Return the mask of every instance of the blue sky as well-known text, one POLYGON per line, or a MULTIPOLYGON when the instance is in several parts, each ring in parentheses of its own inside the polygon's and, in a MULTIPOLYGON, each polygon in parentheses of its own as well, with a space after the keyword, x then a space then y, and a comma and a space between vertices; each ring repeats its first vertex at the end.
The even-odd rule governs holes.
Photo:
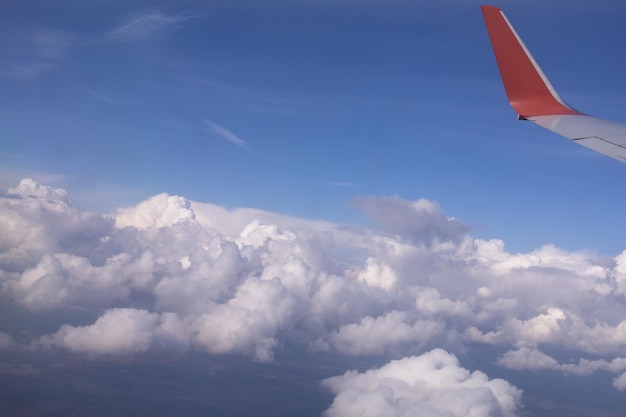
MULTIPOLYGON (((511 250, 529 250, 550 242, 569 249, 589 249, 612 255, 622 250, 621 210, 626 198, 619 190, 624 167, 529 124, 517 122, 505 99, 477 2, 328 2, 77 2, 11 2, 2 17, 1 72, 2 166, 13 174, 4 187, 15 185, 14 177, 29 176, 58 179, 58 184, 72 190, 78 206, 104 212, 162 191, 233 207, 255 207, 300 216, 344 222, 362 221, 348 203, 354 195, 398 195, 407 199, 428 198, 438 201, 448 213, 471 225, 476 236, 503 238, 511 250), (219 126, 248 145, 241 147, 221 136, 212 126, 219 126)), ((616 1, 549 2, 499 2, 563 97, 573 106, 599 116, 624 120, 624 61, 621 51, 623 3, 616 1)))
MULTIPOLYGON (((507 103, 477 0, 413 1, 231 1, 5 0, 0 17, 0 304, 0 413, 71 414, 260 415, 352 416, 368 410, 390 417, 424 413, 434 416, 597 415, 624 416, 626 381, 626 256, 623 225, 625 165, 517 118, 507 103)), ((497 1, 562 97, 576 109, 600 117, 626 122, 624 0, 497 1)))

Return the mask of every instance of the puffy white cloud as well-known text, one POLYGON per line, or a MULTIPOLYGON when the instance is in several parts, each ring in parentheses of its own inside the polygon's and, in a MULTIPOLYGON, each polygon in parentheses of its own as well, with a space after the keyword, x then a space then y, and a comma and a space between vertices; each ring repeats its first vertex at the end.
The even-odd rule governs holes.
POLYGON ((48 186, 42 185, 31 179, 22 179, 17 187, 8 189, 7 195, 22 198, 27 198, 32 197, 37 198, 44 202, 49 202, 53 205, 48 206, 48 208, 54 211, 55 204, 65 203, 66 206, 70 203, 68 195, 64 189, 54 188, 48 186))
POLYGON ((376 317, 365 317, 358 323, 354 323, 342 326, 328 336, 328 341, 318 340, 311 344, 312 350, 328 350, 333 349, 344 354, 361 356, 366 355, 379 355, 392 350, 409 345, 412 351, 419 350, 428 342, 441 338, 444 332, 445 326, 443 322, 431 320, 411 320, 407 312, 392 311, 382 316, 376 317))
POLYGON ((208 351, 212 353, 228 353, 235 352, 252 354, 255 359, 263 362, 273 360, 273 348, 279 343, 276 339, 278 331, 289 325, 296 309, 295 299, 289 295, 286 289, 278 279, 266 280, 251 278, 243 283, 228 303, 216 306, 215 310, 210 313, 199 316, 192 325, 194 332, 194 341, 208 351))
POLYGON ((185 327, 175 313, 167 313, 159 314, 141 310, 126 308, 108 310, 92 325, 76 327, 64 324, 55 334, 42 337, 39 342, 41 345, 62 347, 73 352, 107 356, 133 355, 153 350, 161 350, 181 352, 186 351, 189 344, 189 334, 185 331, 185 327))
POLYGON ((18 272, 37 264, 42 256, 60 253, 68 253, 89 256, 94 260, 100 255, 106 245, 105 238, 112 225, 111 219, 83 212, 72 207, 67 193, 63 190, 40 185, 32 180, 25 179, 15 188, 9 190, 6 197, 0 197, 0 216, 3 220, 0 224, 0 268, 6 272, 18 272))
MULTIPOLYGON (((300 219, 253 209, 230 210, 163 193, 108 217, 87 213, 74 208, 66 192, 25 179, 0 200, 0 290, 5 299, 47 321, 46 312, 75 310, 100 319, 85 327, 83 321, 56 323, 57 332, 44 336, 45 344, 83 353, 133 355, 154 351, 157 344, 179 339, 181 345, 216 354, 236 353, 267 362, 285 345, 334 354, 367 356, 417 354, 439 345, 460 352, 488 343, 501 354, 498 364, 511 369, 549 370, 581 375, 604 370, 617 374, 625 371, 618 359, 626 356, 625 254, 612 259, 583 252, 568 252, 548 244, 529 253, 508 254, 502 241, 473 239, 461 223, 446 216, 435 203, 425 200, 410 202, 394 198, 364 198, 358 202, 384 230, 379 232, 358 227, 300 219), (121 341, 101 347, 85 342, 87 334, 94 340, 112 330, 106 324, 117 320, 125 324, 130 331, 126 345, 121 341), (544 353, 564 348, 577 362, 562 363, 544 353)), ((619 375, 614 386, 623 386, 619 375)))
POLYGON ((160 194, 140 203, 137 206, 118 210, 115 217, 115 224, 117 228, 132 227, 142 230, 150 228, 158 229, 165 227, 170 227, 177 223, 195 220, 195 214, 190 207, 191 205, 189 201, 179 196, 170 196, 166 194, 160 194))
POLYGON ((382 367, 364 372, 348 371, 344 375, 323 380, 322 384, 336 395, 331 407, 324 414, 329 417, 370 416, 405 417, 417 415, 466 417, 515 416, 521 399, 521 391, 502 379, 490 379, 480 371, 471 372, 461 367, 455 356, 441 349, 437 349, 424 354, 393 361, 382 367))
POLYGON ((418 292, 415 304, 418 311, 426 315, 439 316, 437 315, 448 316, 468 317, 474 314, 467 302, 463 301, 454 301, 448 298, 443 298, 436 288, 426 288, 418 292))
POLYGON ((541 345, 550 345, 579 350, 586 353, 595 354, 615 354, 623 352, 623 347, 626 342, 626 319, 613 326, 606 323, 596 322, 589 326, 584 319, 574 314, 555 307, 547 308, 547 312, 526 320, 521 320, 513 318, 507 318, 497 331, 483 333, 473 327, 468 329, 467 333, 470 338, 486 343, 534 347, 541 345))
POLYGON ((368 257, 365 263, 365 267, 359 271, 357 276, 359 280, 364 281, 368 286, 381 288, 385 290, 389 290, 393 288, 397 281, 397 277, 394 271, 390 266, 383 263, 379 260, 372 257, 368 257))

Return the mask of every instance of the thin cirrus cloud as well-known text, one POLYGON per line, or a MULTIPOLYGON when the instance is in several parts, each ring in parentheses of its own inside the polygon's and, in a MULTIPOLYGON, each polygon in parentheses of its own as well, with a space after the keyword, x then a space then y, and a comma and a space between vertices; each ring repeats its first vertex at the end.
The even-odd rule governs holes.
POLYGON ((235 145, 241 148, 248 150, 250 149, 248 143, 244 140, 240 138, 232 132, 216 123, 211 121, 205 120, 204 122, 213 132, 235 145))
POLYGON ((168 30, 182 28, 182 23, 198 16, 175 14, 169 14, 156 11, 151 11, 138 15, 104 34, 96 35, 79 35, 64 31, 38 28, 25 31, 18 31, 6 40, 10 42, 8 47, 15 52, 16 58, 12 60, 9 58, 4 69, 0 74, 12 78, 26 80, 41 77, 55 70, 70 57, 72 49, 89 47, 95 44, 111 42, 135 42, 148 40, 168 30))
POLYGON ((53 71, 58 68, 58 64, 50 62, 33 61, 31 62, 9 65, 7 69, 1 72, 2 75, 13 79, 22 80, 28 80, 40 77, 53 71))
POLYGON ((30 43, 35 49, 38 55, 53 60, 59 60, 64 58, 67 50, 75 44, 75 40, 73 36, 65 32, 56 30, 43 30, 32 33, 29 37, 30 43))
POLYGON ((167 14, 159 12, 148 12, 131 19, 109 32, 107 38, 112 40, 129 42, 145 40, 150 38, 165 30, 178 28, 181 23, 194 17, 189 15, 183 15, 167 14))
POLYGON ((362 197, 355 202, 379 226, 374 229, 298 219, 252 209, 227 210, 207 203, 192 202, 183 197, 161 194, 107 216, 88 213, 73 206, 68 192, 25 179, 0 198, 0 278, 0 293, 17 316, 23 313, 40 324, 15 333, 13 328, 0 328, 1 348, 27 351, 60 351, 92 358, 143 358, 183 355, 193 351, 211 355, 239 355, 261 363, 273 362, 284 349, 296 350, 303 359, 310 355, 333 357, 391 357, 399 360, 360 374, 352 372, 323 384, 337 396, 327 415, 358 415, 367 402, 391 415, 417 414, 430 404, 429 415, 513 416, 521 394, 511 383, 465 370, 453 355, 482 354, 486 345, 494 352, 491 362, 512 373, 527 370, 568 375, 577 378, 607 375, 616 390, 626 390, 624 336, 626 306, 616 301, 626 294, 626 251, 610 260, 583 252, 570 252, 548 245, 527 253, 507 253, 503 241, 474 239, 460 220, 448 217, 436 203, 428 200, 408 201, 395 197, 362 197), (425 381, 410 380, 421 373, 402 373, 402 369, 422 369, 425 381), (82 315, 54 315, 63 311, 77 311, 82 315))
POLYGON ((89 88, 84 87, 76 84, 77 85, 75 86, 88 95, 98 100, 108 104, 118 104, 118 101, 111 97, 89 88))

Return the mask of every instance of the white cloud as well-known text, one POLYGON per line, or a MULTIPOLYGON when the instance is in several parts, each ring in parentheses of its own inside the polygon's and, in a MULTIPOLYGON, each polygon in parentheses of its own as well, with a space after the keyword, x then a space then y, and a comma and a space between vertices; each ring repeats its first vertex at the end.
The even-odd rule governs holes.
POLYGON ((382 367, 361 373, 350 371, 341 376, 326 379, 321 383, 336 395, 331 407, 324 413, 328 417, 372 416, 403 417, 418 415, 457 417, 465 417, 516 416, 521 398, 521 391, 501 379, 490 379, 479 371, 471 372, 461 367, 455 356, 439 348, 419 356, 393 361, 382 367))

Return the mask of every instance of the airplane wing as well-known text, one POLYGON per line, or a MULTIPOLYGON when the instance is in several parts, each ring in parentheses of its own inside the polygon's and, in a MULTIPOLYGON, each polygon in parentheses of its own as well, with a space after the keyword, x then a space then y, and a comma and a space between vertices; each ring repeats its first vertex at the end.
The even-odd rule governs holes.
POLYGON ((602 119, 583 114, 566 104, 556 91, 528 50, 502 11, 498 7, 482 5, 481 8, 507 96, 511 105, 518 115, 519 120, 530 120, 538 125, 570 139, 579 144, 623 162, 626 162, 626 124, 602 119))

